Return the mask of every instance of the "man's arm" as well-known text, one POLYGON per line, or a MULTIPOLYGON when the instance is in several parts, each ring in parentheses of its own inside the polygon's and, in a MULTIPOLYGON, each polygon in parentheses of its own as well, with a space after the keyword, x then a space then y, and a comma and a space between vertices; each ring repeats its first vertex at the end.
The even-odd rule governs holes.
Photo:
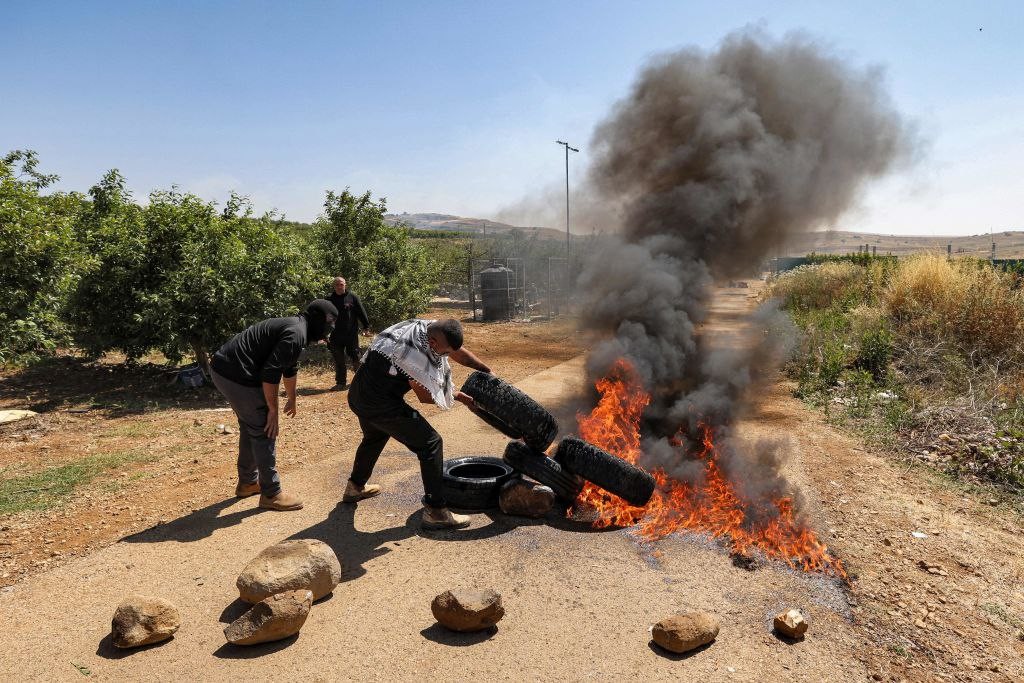
POLYGON ((262 387, 264 397, 268 407, 268 413, 264 432, 268 438, 276 438, 278 431, 278 394, 279 384, 275 383, 263 382, 262 387))
POLYGON ((357 318, 357 326, 360 322, 365 332, 370 327, 367 314, 361 300, 354 294, 352 295, 355 302, 355 306, 357 318))
POLYGON ((434 401, 429 391, 419 383, 409 379, 409 384, 420 403, 429 404, 433 404, 434 401))
MULTIPOLYGON (((429 391, 417 382, 410 380, 410 386, 420 402, 426 404, 434 404, 435 402, 429 391)), ((454 396, 455 400, 464 404, 472 410, 475 408, 475 403, 472 397, 460 391, 456 391, 454 396)))
POLYGON ((487 373, 491 373, 490 368, 486 365, 474 354, 464 346, 456 351, 449 352, 449 358, 464 366, 487 373))
POLYGON ((283 377, 283 382, 287 397, 287 400, 284 409, 285 414, 291 417, 295 416, 297 412, 296 403, 296 383, 297 375, 283 377))

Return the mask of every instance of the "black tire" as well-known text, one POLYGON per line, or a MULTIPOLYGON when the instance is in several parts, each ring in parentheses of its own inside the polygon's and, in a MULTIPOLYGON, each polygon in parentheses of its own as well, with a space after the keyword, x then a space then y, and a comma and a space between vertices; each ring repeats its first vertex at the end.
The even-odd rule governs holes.
POLYGON ((572 503, 582 490, 583 482, 579 477, 567 471, 557 462, 543 453, 535 450, 523 443, 516 441, 508 443, 503 458, 504 462, 517 471, 533 479, 542 484, 549 486, 559 498, 566 502, 572 503))
POLYGON ((514 470, 499 458, 486 456, 469 456, 445 461, 442 474, 443 494, 448 505, 455 508, 476 511, 498 507, 498 498, 501 487, 510 479, 517 476, 514 470))
POLYGON ((491 374, 477 371, 471 374, 462 387, 462 391, 473 398, 478 408, 497 419, 493 421, 483 418, 489 424, 513 439, 522 439, 531 447, 542 452, 551 444, 558 432, 558 426, 553 416, 537 402, 513 386, 491 374))
POLYGON ((566 437, 561 441, 554 457, 568 471, 580 476, 606 491, 622 498, 632 505, 642 507, 648 503, 655 489, 655 481, 650 474, 622 459, 576 437, 566 437))

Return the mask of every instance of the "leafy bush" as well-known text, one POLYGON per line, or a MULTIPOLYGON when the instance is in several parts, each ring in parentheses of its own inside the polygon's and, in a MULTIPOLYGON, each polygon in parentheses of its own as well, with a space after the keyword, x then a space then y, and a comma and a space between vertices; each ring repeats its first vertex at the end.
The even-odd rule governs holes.
POLYGON ((312 295, 317 283, 313 269, 297 247, 284 241, 275 231, 271 217, 253 218, 248 201, 234 195, 223 215, 210 203, 175 190, 153 192, 146 208, 133 203, 118 172, 112 171, 92 190, 93 204, 83 221, 92 259, 75 292, 69 309, 79 345, 94 354, 117 349, 133 360, 156 348, 176 362, 190 351, 205 365, 206 353, 248 325, 265 318, 293 313, 312 295))
POLYGON ((350 288, 362 298, 373 328, 379 329, 422 312, 427 306, 438 284, 440 264, 425 246, 410 239, 407 229, 387 225, 384 220, 386 202, 382 199, 374 202, 369 192, 357 196, 346 190, 339 194, 329 191, 324 204, 325 214, 313 224, 311 241, 317 254, 317 262, 325 289, 330 278, 338 274, 346 277, 350 288))
POLYGON ((57 176, 39 173, 37 155, 31 151, 14 151, 0 159, 0 364, 28 360, 67 340, 67 329, 61 314, 65 298, 75 281, 83 253, 74 234, 75 219, 82 207, 82 196, 57 192, 43 197, 41 192, 57 180, 57 176))

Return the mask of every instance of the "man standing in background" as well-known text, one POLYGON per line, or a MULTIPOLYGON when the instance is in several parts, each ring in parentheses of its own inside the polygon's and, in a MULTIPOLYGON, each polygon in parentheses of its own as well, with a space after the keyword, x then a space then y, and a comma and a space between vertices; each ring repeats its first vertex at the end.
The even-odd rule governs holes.
POLYGON ((339 314, 336 326, 328 344, 334 360, 336 384, 335 389, 342 390, 348 387, 347 378, 346 355, 352 364, 353 372, 359 368, 360 363, 359 359, 360 353, 358 338, 359 326, 365 331, 369 329, 368 317, 359 298, 347 289, 347 283, 345 277, 339 276, 334 279, 333 290, 326 298, 338 309, 339 314))

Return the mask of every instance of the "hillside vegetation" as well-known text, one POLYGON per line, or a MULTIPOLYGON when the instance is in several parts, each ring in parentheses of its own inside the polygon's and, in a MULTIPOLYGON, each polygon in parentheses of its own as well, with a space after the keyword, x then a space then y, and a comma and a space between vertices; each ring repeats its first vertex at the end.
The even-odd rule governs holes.
POLYGON ((922 254, 907 259, 839 257, 784 273, 773 282, 768 293, 781 301, 803 333, 799 350, 788 368, 802 397, 873 440, 899 449, 967 478, 995 483, 1018 494, 1024 492, 1024 296, 1021 275, 995 270, 986 261, 922 254))

